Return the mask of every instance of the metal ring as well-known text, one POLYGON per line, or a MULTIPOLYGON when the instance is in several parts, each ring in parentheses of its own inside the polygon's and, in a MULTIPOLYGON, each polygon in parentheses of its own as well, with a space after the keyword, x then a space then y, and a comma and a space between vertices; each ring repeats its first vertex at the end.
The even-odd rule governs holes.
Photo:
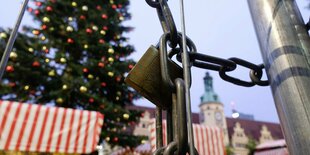
POLYGON ((152 1, 154 0, 145 0, 147 4, 153 8, 159 8, 160 6, 159 2, 157 1, 159 0, 152 1))
POLYGON ((169 144, 164 151, 163 155, 172 155, 176 150, 177 152, 178 147, 177 149, 177 142, 174 141, 170 143, 169 144))
POLYGON ((260 86, 267 86, 269 85, 269 81, 267 80, 261 80, 262 76, 262 72, 263 74, 262 70, 265 68, 263 64, 261 64, 260 66, 259 64, 260 71, 255 70, 251 70, 250 73, 250 77, 252 81, 256 84, 260 86))

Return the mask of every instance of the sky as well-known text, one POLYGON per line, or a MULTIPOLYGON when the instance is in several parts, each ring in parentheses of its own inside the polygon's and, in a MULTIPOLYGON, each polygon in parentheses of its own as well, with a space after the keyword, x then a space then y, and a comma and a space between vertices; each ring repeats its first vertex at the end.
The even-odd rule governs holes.
MULTIPOLYGON (((192 1, 184 0, 185 12, 186 32, 187 36, 193 40, 197 48, 198 52, 209 55, 227 59, 227 58, 236 57, 258 64, 263 62, 250 14, 246 0, 211 0, 198 0, 192 1)), ((199 112, 200 96, 204 93, 203 78, 208 71, 213 78, 215 91, 224 105, 224 109, 225 115, 230 117, 232 113, 232 103, 234 103, 234 107, 237 111, 248 114, 253 114, 256 120, 272 122, 279 122, 270 87, 253 86, 249 88, 235 85, 222 80, 217 72, 192 67, 191 103, 193 112, 199 112)), ((129 37, 129 43, 135 47, 135 52, 131 57, 137 61, 144 53, 150 45, 155 45, 163 33, 155 9, 148 6, 144 0, 131 0, 129 11, 132 15, 132 19, 123 24, 134 27, 134 30, 125 35, 129 37)), ((21 0, 0 0, 0 27, 13 27, 17 18, 20 8, 21 0)), ((172 12, 178 31, 181 31, 180 12, 180 6, 179 1, 173 0, 169 0, 168 3, 172 12)), ((305 21, 309 21, 310 11, 306 7, 309 1, 305 0, 296 0, 305 21)), ((249 80, 249 70, 240 68, 229 74, 245 80, 249 80)), ((145 99, 139 99, 135 104, 146 106, 153 106, 153 104, 145 99)), ((33 24, 30 16, 26 14, 23 20, 22 24, 33 24)))

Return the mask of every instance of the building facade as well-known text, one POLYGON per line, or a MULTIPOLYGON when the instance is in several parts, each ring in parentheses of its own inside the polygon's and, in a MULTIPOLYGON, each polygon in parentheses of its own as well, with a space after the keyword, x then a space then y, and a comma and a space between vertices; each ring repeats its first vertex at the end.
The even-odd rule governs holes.
MULTIPOLYGON (((207 72, 204 78, 204 92, 201 98, 200 108, 200 112, 192 114, 193 123, 200 124, 208 126, 215 126, 221 128, 223 132, 224 137, 224 143, 226 147, 230 147, 235 155, 247 155, 249 151, 246 146, 251 140, 256 142, 256 144, 260 144, 264 142, 280 139, 283 139, 283 136, 280 124, 267 122, 255 121, 254 119, 250 119, 234 118, 226 117, 224 113, 224 105, 220 101, 219 97, 215 92, 213 88, 213 81, 211 76, 207 72)), ((139 124, 135 127, 134 132, 135 135, 140 135, 149 136, 150 134, 149 127, 148 127, 151 121, 155 116, 155 109, 146 107, 133 106, 127 108, 145 111, 143 116, 141 118, 139 124)))

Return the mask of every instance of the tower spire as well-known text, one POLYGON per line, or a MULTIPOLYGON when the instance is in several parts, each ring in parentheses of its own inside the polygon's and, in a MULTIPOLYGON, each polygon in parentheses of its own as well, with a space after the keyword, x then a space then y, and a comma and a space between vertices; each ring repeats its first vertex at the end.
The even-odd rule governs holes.
POLYGON ((214 102, 219 102, 219 100, 218 95, 214 92, 213 85, 213 79, 210 75, 209 72, 206 72, 206 74, 203 80, 204 80, 204 89, 205 87, 204 93, 201 97, 201 103, 214 102))

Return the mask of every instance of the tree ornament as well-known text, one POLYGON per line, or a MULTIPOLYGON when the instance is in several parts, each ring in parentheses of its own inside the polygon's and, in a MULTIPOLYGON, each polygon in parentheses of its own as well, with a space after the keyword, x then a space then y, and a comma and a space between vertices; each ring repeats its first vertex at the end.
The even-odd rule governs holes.
POLYGON ((40 13, 40 11, 39 10, 35 10, 34 13, 35 15, 39 15, 40 13))
POLYGON ((110 4, 114 4, 114 0, 110 0, 110 2, 109 0, 110 4))
POLYGON ((118 8, 122 8, 122 5, 120 4, 118 4, 118 8))
POLYGON ((88 11, 88 7, 85 5, 83 6, 82 7, 83 12, 84 11, 88 11))
POLYGON ((16 85, 16 83, 14 82, 10 82, 8 83, 9 87, 15 87, 16 85))
POLYGON ((47 29, 47 25, 43 24, 41 27, 42 30, 46 30, 47 29))
POLYGON ((50 59, 46 58, 45 61, 47 63, 51 62, 50 61, 50 59))
POLYGON ((34 52, 34 49, 30 47, 29 49, 28 47, 28 51, 32 53, 34 52))
POLYGON ((53 10, 51 6, 47 6, 46 9, 48 12, 54 11, 53 10))
POLYGON ((72 2, 71 4, 74 8, 75 6, 76 8, 77 4, 76 2, 72 2))
POLYGON ((87 68, 83 68, 83 72, 86 73, 88 72, 88 69, 87 68))
POLYGON ((105 141, 109 142, 110 141, 110 137, 106 137, 105 140, 105 141))
POLYGON ((125 19, 124 16, 119 16, 119 20, 122 21, 125 19))
POLYGON ((32 64, 33 67, 39 67, 40 65, 41 64, 37 61, 34 61, 32 64))
POLYGON ((31 13, 33 10, 34 9, 29 7, 27 10, 27 11, 31 13))
POLYGON ((16 52, 14 51, 11 52, 9 57, 13 60, 17 60, 16 59, 18 56, 16 52))
POLYGON ((43 19, 43 22, 47 23, 51 21, 50 20, 48 17, 43 17, 42 21, 43 19))
POLYGON ((61 104, 64 102, 63 98, 60 97, 56 99, 56 103, 61 104))
POLYGON ((98 31, 98 27, 94 25, 93 27, 92 25, 92 29, 95 31, 98 31))
POLYGON ((88 44, 84 44, 84 49, 87 49, 88 48, 88 44))
POLYGON ((54 31, 56 29, 54 27, 50 27, 49 30, 50 31, 54 31))
POLYGON ((99 39, 99 43, 104 44, 105 42, 103 39, 99 39))
POLYGON ((113 61, 114 63, 114 58, 110 57, 109 56, 108 61, 112 63, 113 61))
POLYGON ((42 41, 46 40, 46 38, 47 37, 43 36, 41 38, 42 41))
POLYGON ((102 62, 99 62, 98 65, 101 69, 102 68, 106 65, 102 62))
POLYGON ((88 79, 93 79, 95 77, 91 74, 88 74, 87 78, 88 76, 88 79))
POLYGON ((80 18, 81 20, 85 20, 87 18, 83 15, 81 15, 80 18))
POLYGON ((119 102, 120 97, 118 96, 115 98, 117 102, 118 100, 119 102))
POLYGON ((113 54, 114 53, 114 49, 113 48, 109 48, 108 51, 109 54, 113 54))
POLYGON ((74 41, 72 38, 68 38, 67 41, 70 45, 71 44, 75 42, 74 41))
POLYGON ((128 115, 130 114, 125 113, 124 115, 123 113, 123 118, 126 120, 128 120, 130 116, 128 115))
POLYGON ((86 33, 92 34, 91 33, 93 32, 92 29, 88 28, 86 29, 86 33))
POLYGON ((120 82, 121 81, 121 77, 119 76, 117 76, 116 79, 117 82, 120 82))
POLYGON ((35 3, 36 6, 41 6, 42 4, 43 3, 38 1, 36 2, 35 3))
POLYGON ((73 17, 68 17, 68 21, 71 21, 69 22, 73 21, 73 17))
POLYGON ((48 72, 48 75, 52 77, 55 76, 56 72, 55 74, 55 70, 52 70, 48 72))
POLYGON ((105 14, 102 14, 101 17, 103 19, 107 19, 109 17, 105 14))
POLYGON ((108 72, 108 76, 113 77, 114 75, 114 73, 112 72, 108 72))
POLYGON ((94 99, 93 98, 89 98, 89 102, 92 103, 94 102, 94 99))
POLYGON ((68 88, 68 87, 65 83, 62 87, 63 90, 67 90, 68 88))
POLYGON ((117 9, 117 5, 114 4, 110 7, 112 7, 112 9, 117 9))
POLYGON ((97 10, 101 10, 102 9, 100 5, 97 5, 96 8, 97 10))
POLYGON ((66 29, 67 32, 72 32, 74 30, 72 26, 67 26, 66 29))
POLYGON ((103 26, 103 28, 102 29, 106 31, 107 29, 108 31, 108 27, 107 26, 103 26))
POLYGON ((106 31, 102 30, 101 29, 100 34, 105 35, 106 33, 106 31))
POLYGON ((40 33, 41 32, 37 30, 33 30, 32 33, 35 35, 39 35, 40 33))
POLYGON ((102 87, 106 87, 107 84, 104 82, 102 82, 101 85, 102 87))
POLYGON ((0 33, 0 38, 5 39, 7 38, 7 34, 3 32, 0 33))
POLYGON ((83 93, 87 92, 87 88, 85 86, 81 86, 79 89, 81 93, 83 93))
POLYGON ((60 62, 62 63, 66 63, 67 62, 66 58, 62 57, 61 59, 60 57, 60 62))
POLYGON ((29 85, 25 85, 24 88, 24 90, 29 90, 30 86, 29 85))
POLYGON ((42 50, 46 50, 48 48, 46 46, 42 46, 42 50))
POLYGON ((132 69, 134 66, 135 65, 129 64, 128 67, 130 69, 132 69))
POLYGON ((6 68, 6 71, 9 72, 14 72, 14 67, 10 65, 9 64, 6 68))

